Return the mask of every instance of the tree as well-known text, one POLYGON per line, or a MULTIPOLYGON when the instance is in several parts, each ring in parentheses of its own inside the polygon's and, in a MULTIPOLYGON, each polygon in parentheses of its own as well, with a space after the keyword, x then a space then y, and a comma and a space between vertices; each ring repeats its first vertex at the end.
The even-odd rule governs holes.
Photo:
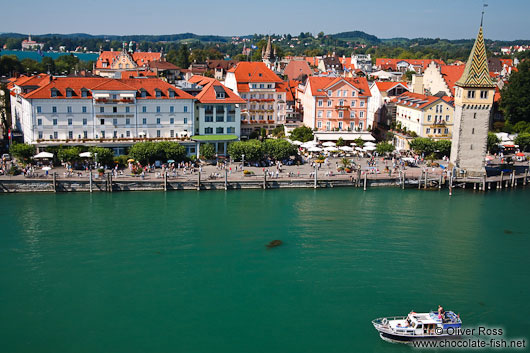
POLYGON ((416 138, 410 141, 409 144, 411 149, 415 152, 419 154, 423 153, 426 155, 428 155, 434 152, 436 148, 432 139, 428 138, 423 138, 419 137, 421 138, 416 138))
POLYGON ((529 152, 530 150, 530 133, 525 132, 520 134, 515 138, 514 143, 517 145, 519 145, 520 150, 529 152))
POLYGON ((135 144, 130 148, 129 153, 130 156, 141 164, 144 165, 149 163, 152 161, 154 162, 155 158, 154 157, 156 153, 154 143, 147 141, 145 142, 140 142, 135 144))
POLYGON ((498 145, 501 141, 497 136, 495 133, 489 132, 488 131, 487 142, 487 149, 491 154, 496 153, 499 151, 499 147, 498 145))
POLYGON ((356 146, 361 147, 365 146, 364 145, 364 140, 362 138, 358 138, 353 141, 354 142, 356 146))
POLYGON ((35 146, 27 144, 13 143, 10 148, 9 150, 11 155, 22 161, 27 162, 34 154, 35 156, 35 146))
POLYGON ((345 143, 342 137, 339 137, 336 143, 337 148, 338 147, 345 146, 345 143))
POLYGON ((381 142, 376 145, 376 152, 381 155, 385 155, 384 154, 393 152, 395 148, 394 147, 392 144, 385 142, 381 142))
POLYGON ((173 141, 163 141, 154 143, 154 156, 155 160, 160 160, 164 162, 168 160, 182 161, 186 159, 186 148, 177 142, 173 141))
POLYGON ((415 71, 411 71, 409 70, 404 73, 404 77, 406 81, 411 81, 412 79, 412 75, 417 73, 415 71))
POLYGON ((204 159, 208 160, 212 160, 215 156, 215 148, 213 144, 209 143, 205 144, 201 144, 200 147, 200 156, 204 159))
POLYGON ((530 61, 527 60, 522 62, 518 66, 518 71, 514 72, 510 75, 509 83, 505 85, 501 91, 500 109, 511 124, 515 124, 520 121, 530 122, 530 61))
POLYGON ((264 141, 262 145, 264 154, 275 160, 283 160, 287 159, 291 156, 296 156, 298 153, 297 147, 286 140, 282 139, 269 139, 264 141))
POLYGON ((435 153, 436 153, 438 157, 445 156, 449 156, 451 151, 451 141, 449 140, 440 140, 434 142, 435 153))
POLYGON ((96 162, 96 152, 97 154, 97 162, 103 165, 111 166, 114 160, 114 154, 112 150, 108 148, 100 147, 92 147, 88 150, 94 155, 94 159, 96 162))
POLYGON ((257 140, 250 140, 245 142, 239 141, 228 144, 228 153, 233 160, 242 160, 242 155, 246 155, 244 156, 245 161, 258 161, 263 159, 263 152, 262 143, 257 140))
POLYGON ((305 126, 301 126, 301 127, 296 128, 291 132, 290 139, 298 141, 305 142, 313 140, 314 136, 313 137, 313 132, 309 127, 305 126))
POLYGON ((186 69, 190 66, 189 57, 189 52, 188 48, 186 44, 184 44, 178 49, 177 54, 177 61, 176 65, 180 67, 181 68, 186 69))
POLYGON ((71 163, 80 160, 79 154, 81 153, 81 149, 80 148, 76 146, 71 146, 73 147, 68 147, 59 149, 57 155, 60 160, 64 162, 69 162, 71 163))
POLYGON ((178 59, 178 55, 176 50, 174 49, 170 49, 172 50, 169 50, 166 56, 166 61, 174 64, 177 65, 178 59))
POLYGON ((517 133, 528 132, 530 133, 530 122, 524 121, 519 121, 514 125, 512 130, 517 133))
POLYGON ((285 136, 284 127, 283 125, 279 125, 273 129, 271 133, 272 133, 273 136, 278 137, 283 137, 285 136))

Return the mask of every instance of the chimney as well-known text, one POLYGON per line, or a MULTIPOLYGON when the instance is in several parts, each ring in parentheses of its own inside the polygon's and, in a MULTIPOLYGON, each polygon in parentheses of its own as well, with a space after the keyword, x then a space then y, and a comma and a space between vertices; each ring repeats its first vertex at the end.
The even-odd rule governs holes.
POLYGON ((423 77, 424 76, 415 74, 413 75, 412 76, 412 92, 415 93, 420 94, 424 94, 424 86, 423 81, 423 77))

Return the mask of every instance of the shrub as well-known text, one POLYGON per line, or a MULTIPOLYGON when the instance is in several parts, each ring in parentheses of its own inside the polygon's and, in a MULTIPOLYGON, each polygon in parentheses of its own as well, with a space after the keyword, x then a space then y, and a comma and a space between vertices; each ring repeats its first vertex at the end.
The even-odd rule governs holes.
POLYGON ((15 157, 21 161, 23 161, 27 162, 34 154, 35 156, 35 150, 36 152, 35 146, 27 144, 13 143, 10 148, 9 151, 11 155, 15 157))
POLYGON ((215 158, 215 148, 213 144, 209 143, 205 144, 201 144, 200 147, 200 155, 203 159, 210 160, 215 158))
POLYGON ((96 161, 96 152, 97 154, 97 162, 101 164, 102 165, 104 165, 111 166, 114 160, 114 154, 112 150, 108 148, 100 147, 92 147, 88 150, 92 153, 94 157, 94 161, 96 161))
POLYGON ((305 126, 300 126, 302 127, 295 128, 291 133, 290 138, 293 140, 302 141, 300 142, 305 142, 313 140, 314 136, 313 137, 313 132, 310 128, 305 126))

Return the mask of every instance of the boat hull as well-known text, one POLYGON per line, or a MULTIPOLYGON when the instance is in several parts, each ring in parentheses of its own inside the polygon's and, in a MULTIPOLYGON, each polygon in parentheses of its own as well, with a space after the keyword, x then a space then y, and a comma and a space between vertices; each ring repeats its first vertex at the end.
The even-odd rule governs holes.
POLYGON ((387 332, 383 332, 379 331, 380 335, 382 339, 394 342, 403 343, 408 343, 416 341, 437 340, 446 339, 459 339, 461 336, 449 335, 444 334, 442 335, 430 335, 422 336, 400 335, 387 332))

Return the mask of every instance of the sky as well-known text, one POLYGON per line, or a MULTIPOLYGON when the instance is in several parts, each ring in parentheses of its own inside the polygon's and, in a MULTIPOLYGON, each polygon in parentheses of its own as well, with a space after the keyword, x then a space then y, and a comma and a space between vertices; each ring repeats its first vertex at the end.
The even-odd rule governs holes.
MULTIPOLYGON (((483 0, 429 0, 425 1, 401 0, 268 0, 264 1, 240 0, 201 0, 197 1, 163 0, 149 2, 134 0, 92 0, 88 1, 64 0, 26 0, 22 1, 0 0, 3 15, 0 21, 0 32, 11 32, 41 34, 49 33, 130 34, 174 34, 188 32, 199 34, 210 34, 227 36, 253 34, 276 34, 308 32, 315 34, 321 31, 327 34, 358 30, 384 38, 402 37, 413 38, 421 37, 454 39, 475 38, 478 29, 483 0)), ((486 0, 487 6, 484 22, 485 38, 499 40, 530 39, 530 26, 527 19, 530 14, 530 0, 486 0)))

